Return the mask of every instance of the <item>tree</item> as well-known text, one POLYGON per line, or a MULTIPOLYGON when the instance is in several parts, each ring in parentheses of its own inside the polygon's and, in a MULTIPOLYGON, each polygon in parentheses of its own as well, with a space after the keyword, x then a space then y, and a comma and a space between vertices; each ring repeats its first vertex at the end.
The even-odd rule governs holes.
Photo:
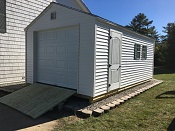
POLYGON ((167 64, 170 68, 171 67, 175 68, 175 57, 174 59, 175 55, 175 23, 168 23, 166 27, 164 27, 163 26, 164 30, 163 32, 167 34, 161 37, 163 38, 162 43, 166 43, 167 48, 166 51, 167 53, 165 57, 166 57, 166 66, 167 64))
POLYGON ((159 42, 159 36, 155 28, 155 26, 151 26, 151 25, 153 22, 153 20, 149 21, 147 17, 144 15, 146 14, 140 13, 138 15, 133 18, 129 25, 125 26, 129 29, 135 31, 139 33, 147 36, 152 37, 158 42, 159 42))

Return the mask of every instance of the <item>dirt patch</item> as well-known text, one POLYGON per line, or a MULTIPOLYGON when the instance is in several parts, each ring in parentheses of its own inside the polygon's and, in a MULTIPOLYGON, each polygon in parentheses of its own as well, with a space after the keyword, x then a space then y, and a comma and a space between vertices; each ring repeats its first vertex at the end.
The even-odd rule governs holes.
POLYGON ((19 130, 17 131, 52 131, 56 129, 57 129, 57 130, 62 128, 66 125, 64 124, 71 124, 79 120, 81 120, 75 116, 67 116, 69 117, 60 118, 62 119, 52 121, 45 123, 41 124, 31 127, 19 130))

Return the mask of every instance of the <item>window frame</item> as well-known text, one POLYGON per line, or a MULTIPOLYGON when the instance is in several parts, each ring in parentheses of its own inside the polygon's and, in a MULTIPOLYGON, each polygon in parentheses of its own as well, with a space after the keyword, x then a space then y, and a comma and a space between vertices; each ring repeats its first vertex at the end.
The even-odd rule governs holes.
MULTIPOLYGON (((4 10, 3 9, 1 10, 2 12, 0 12, 0 17, 4 17, 4 19, 2 18, 3 21, 4 23, 4 25, 2 24, 2 27, 0 26, 0 33, 6 33, 6 27, 7 25, 6 25, 6 0, 1 0, 2 3, 3 3, 2 8, 4 6, 4 10), (4 2, 4 3, 3 2, 4 2)), ((1 7, 1 6, 0 6, 1 7)))
POLYGON ((141 45, 140 44, 136 44, 135 42, 134 47, 134 60, 140 60, 141 56, 141 45), (139 55, 138 56, 138 54, 139 54, 139 55))

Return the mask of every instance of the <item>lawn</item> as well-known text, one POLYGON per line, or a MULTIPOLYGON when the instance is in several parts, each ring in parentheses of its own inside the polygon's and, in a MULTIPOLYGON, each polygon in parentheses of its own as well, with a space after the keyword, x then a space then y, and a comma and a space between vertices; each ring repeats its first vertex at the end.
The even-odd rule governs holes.
MULTIPOLYGON (((171 131, 175 130, 175 120, 173 121, 175 118, 175 72, 167 70, 161 70, 157 68, 155 72, 154 78, 159 79, 164 81, 164 83, 157 86, 143 93, 136 97, 129 100, 115 109, 111 110, 110 112, 105 114, 100 117, 96 118, 92 117, 89 118, 84 120, 80 120, 74 123, 70 124, 64 123, 65 126, 61 130, 72 131, 126 131, 160 131, 171 130, 171 131)), ((55 130, 60 130, 59 128, 55 127, 55 130)))

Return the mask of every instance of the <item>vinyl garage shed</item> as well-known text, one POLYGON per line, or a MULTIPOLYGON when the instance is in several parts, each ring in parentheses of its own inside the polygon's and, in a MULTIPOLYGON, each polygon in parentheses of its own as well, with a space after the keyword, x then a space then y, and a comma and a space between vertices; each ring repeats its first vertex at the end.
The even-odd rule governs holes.
POLYGON ((129 30, 117 24, 90 13, 85 12, 65 5, 52 2, 26 29, 26 82, 29 83, 37 83, 36 82, 53 85, 64 87, 76 90, 79 95, 87 96, 90 98, 94 98, 115 91, 152 79, 153 75, 154 42, 153 39, 129 30))

